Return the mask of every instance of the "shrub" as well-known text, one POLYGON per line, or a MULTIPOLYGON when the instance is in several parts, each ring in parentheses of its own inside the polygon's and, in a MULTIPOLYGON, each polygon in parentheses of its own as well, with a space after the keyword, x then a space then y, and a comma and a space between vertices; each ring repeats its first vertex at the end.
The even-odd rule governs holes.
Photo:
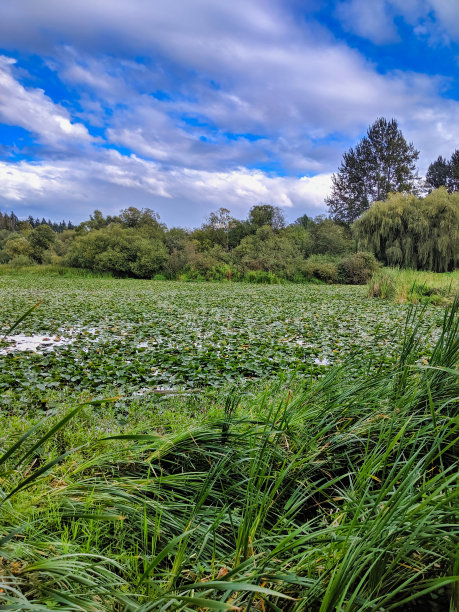
POLYGON ((369 252, 357 252, 342 260, 338 265, 338 272, 339 280, 344 283, 356 285, 365 284, 368 282, 374 273, 378 269, 379 265, 373 254, 369 252))
POLYGON ((33 262, 31 258, 24 254, 21 254, 14 257, 9 261, 9 265, 15 268, 19 268, 20 267, 33 265, 34 262, 33 262))
POLYGON ((303 264, 303 273, 307 280, 317 279, 329 284, 336 283, 338 280, 338 269, 336 263, 320 256, 312 256, 303 264))

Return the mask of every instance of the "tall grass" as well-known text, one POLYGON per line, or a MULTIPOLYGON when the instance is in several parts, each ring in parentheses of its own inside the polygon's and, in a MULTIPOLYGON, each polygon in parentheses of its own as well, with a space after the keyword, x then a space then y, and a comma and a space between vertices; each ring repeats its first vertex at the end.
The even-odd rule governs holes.
POLYGON ((254 397, 228 393, 222 417, 167 434, 149 430, 147 420, 142 429, 89 441, 80 449, 63 448, 58 435, 71 424, 84 428, 85 411, 102 409, 98 405, 80 406, 48 426, 42 421, 12 444, 2 440, 0 528, 0 608, 24 610, 250 610, 331 611, 390 610, 457 610, 454 587, 457 578, 457 420, 459 337, 458 299, 445 314, 441 333, 428 365, 416 362, 422 340, 418 337, 417 314, 407 320, 404 348, 393 371, 356 377, 353 363, 331 368, 322 379, 298 381, 287 389, 282 381, 254 397))
POLYGON ((370 297, 378 297, 384 299, 390 299, 398 303, 424 304, 428 303, 436 305, 447 305, 451 303, 455 296, 459 294, 459 271, 447 273, 439 273, 393 268, 385 268, 374 273, 368 284, 370 297))

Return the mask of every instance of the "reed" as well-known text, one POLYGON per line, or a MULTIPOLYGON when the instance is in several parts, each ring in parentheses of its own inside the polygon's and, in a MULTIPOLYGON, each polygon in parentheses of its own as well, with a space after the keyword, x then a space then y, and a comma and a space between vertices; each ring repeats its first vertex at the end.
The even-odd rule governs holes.
POLYGON ((255 396, 229 391, 221 415, 166 433, 149 429, 147 418, 137 430, 121 432, 80 443, 91 411, 101 410, 102 401, 88 402, 64 414, 47 417, 14 441, 0 440, 4 449, 0 461, 0 608, 16 610, 223 610, 356 611, 367 610, 457 610, 457 487, 459 319, 458 298, 445 312, 441 333, 427 365, 416 361, 422 343, 417 310, 407 318, 404 347, 394 368, 356 376, 353 361, 331 368, 324 378, 278 382, 255 396), (71 427, 78 444, 62 444, 62 433, 71 427))

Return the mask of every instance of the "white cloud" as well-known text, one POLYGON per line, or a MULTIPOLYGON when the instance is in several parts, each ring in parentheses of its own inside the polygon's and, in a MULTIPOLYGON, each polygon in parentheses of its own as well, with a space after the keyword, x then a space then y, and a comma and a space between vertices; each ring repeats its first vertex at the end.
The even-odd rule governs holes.
POLYGON ((343 27, 349 31, 353 32, 378 44, 396 41, 399 39, 393 20, 393 16, 388 2, 385 0, 353 0, 339 3, 336 10, 336 15, 340 20, 343 27))
POLYGON ((395 22, 395 17, 402 17, 406 23, 413 27, 415 34, 423 38, 428 38, 432 43, 449 45, 450 40, 459 41, 459 3, 455 0, 371 0, 344 0, 337 5, 336 16, 341 20, 344 28, 377 44, 382 44, 400 40, 395 22))
MULTIPOLYGON (((447 78, 395 71, 384 73, 357 51, 312 22, 307 7, 302 10, 303 20, 293 18, 292 3, 279 0, 233 0, 229 3, 212 0, 130 0, 81 0, 73 4, 56 0, 23 0, 0 5, 0 36, 4 48, 18 48, 45 55, 47 63, 72 90, 76 89, 83 112, 72 115, 42 90, 21 85, 13 61, 4 58, 0 64, 0 120, 33 131, 48 148, 43 151, 48 160, 59 149, 60 161, 2 165, 5 184, 4 201, 43 201, 74 202, 83 212, 102 205, 117 208, 133 203, 147 204, 150 197, 162 215, 180 202, 181 209, 226 206, 244 211, 257 202, 267 200, 291 209, 304 206, 307 212, 324 212, 323 199, 329 190, 330 172, 337 169, 341 155, 378 116, 397 117, 406 137, 422 150, 421 171, 440 154, 447 155, 459 140, 459 103, 442 97, 447 78), (73 145, 94 144, 83 122, 105 129, 106 146, 115 145, 135 152, 129 157, 87 145, 84 160, 73 145), (291 176, 277 176, 255 168, 278 168, 291 176), (158 99, 153 95, 161 89, 172 96, 158 99), (202 120, 194 125, 186 124, 186 117, 202 120), (262 137, 252 142, 244 133, 262 137), (296 178, 314 172, 317 176, 296 178)), ((348 0, 339 3, 338 14, 348 29, 379 44, 397 40, 396 15, 420 31, 459 37, 459 4, 447 0, 348 0)))
POLYGON ((48 202, 57 218, 68 217, 78 221, 98 207, 115 212, 131 203, 143 206, 148 205, 157 210, 169 224, 179 221, 170 206, 176 201, 190 209, 202 210, 201 223, 205 213, 223 206, 230 208, 236 215, 245 216, 250 207, 261 202, 267 202, 315 215, 325 212, 323 200, 330 187, 330 174, 299 178, 271 176, 258 170, 237 169, 229 172, 214 172, 184 168, 168 169, 133 156, 124 156, 115 151, 104 151, 98 159, 34 163, 23 161, 15 164, 0 162, 0 180, 3 188, 0 198, 6 208, 12 206, 17 213, 28 214, 31 207, 48 202))
POLYGON ((12 71, 15 62, 8 57, 0 56, 0 122, 22 127, 38 135, 42 143, 53 145, 58 145, 68 141, 87 143, 92 140, 86 127, 80 123, 72 123, 69 113, 62 107, 54 102, 40 89, 26 88, 14 78, 12 71))

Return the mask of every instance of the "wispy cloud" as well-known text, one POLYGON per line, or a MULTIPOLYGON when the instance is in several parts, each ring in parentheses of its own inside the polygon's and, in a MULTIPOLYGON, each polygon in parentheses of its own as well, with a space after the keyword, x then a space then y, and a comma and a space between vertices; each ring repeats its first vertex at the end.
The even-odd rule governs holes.
POLYGON ((41 142, 53 146, 65 146, 70 142, 88 143, 93 140, 86 127, 81 123, 72 122, 69 113, 62 107, 51 100, 41 89, 31 88, 26 88, 15 79, 12 72, 16 61, 6 56, 0 56, 0 121, 7 124, 22 127, 36 134, 41 142))

